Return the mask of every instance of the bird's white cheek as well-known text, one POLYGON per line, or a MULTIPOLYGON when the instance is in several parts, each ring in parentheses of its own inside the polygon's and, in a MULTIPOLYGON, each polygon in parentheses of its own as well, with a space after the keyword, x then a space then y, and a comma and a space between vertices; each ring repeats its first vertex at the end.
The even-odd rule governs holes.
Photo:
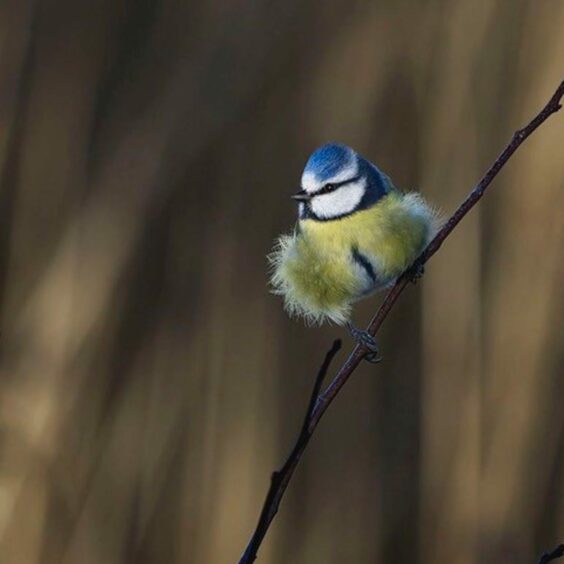
POLYGON ((312 210, 317 217, 328 219, 334 217, 338 217, 353 212, 359 205, 363 197, 365 190, 365 181, 362 179, 357 182, 346 185, 331 193, 315 196, 311 201, 311 206, 312 210))

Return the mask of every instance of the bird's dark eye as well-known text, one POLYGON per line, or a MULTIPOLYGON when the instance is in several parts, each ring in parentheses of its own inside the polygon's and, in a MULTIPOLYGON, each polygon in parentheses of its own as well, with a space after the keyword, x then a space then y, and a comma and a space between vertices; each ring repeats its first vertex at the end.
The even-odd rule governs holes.
POLYGON ((338 182, 328 183, 326 184, 316 192, 312 195, 318 195, 330 193, 346 185, 350 184, 359 180, 361 176, 356 176, 349 179, 338 182))

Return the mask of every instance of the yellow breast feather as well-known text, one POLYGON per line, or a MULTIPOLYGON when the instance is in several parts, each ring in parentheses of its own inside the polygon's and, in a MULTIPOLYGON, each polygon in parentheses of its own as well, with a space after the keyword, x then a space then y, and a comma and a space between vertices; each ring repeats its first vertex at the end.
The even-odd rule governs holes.
POLYGON ((320 323, 328 319, 340 325, 348 321, 352 304, 364 295, 393 282, 414 260, 434 234, 437 226, 436 215, 419 195, 414 193, 404 194, 394 190, 386 195, 373 206, 334 221, 301 220, 294 233, 280 237, 274 250, 269 258, 273 268, 271 282, 274 292, 283 296, 286 308, 291 315, 300 316, 310 323, 320 323))

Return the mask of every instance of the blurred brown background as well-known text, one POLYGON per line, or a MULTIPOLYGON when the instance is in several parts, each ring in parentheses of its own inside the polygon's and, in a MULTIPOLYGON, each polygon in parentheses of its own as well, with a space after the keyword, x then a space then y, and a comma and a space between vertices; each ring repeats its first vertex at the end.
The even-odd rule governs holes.
MULTIPOLYGON (((347 142, 373 160, 402 187, 419 189, 447 213, 452 211, 516 129, 540 109, 564 75, 564 2, 557 0, 307 1, 163 0, 4 0, 0 5, 0 553, 1 564, 235 563, 254 527, 272 469, 284 459, 297 432, 316 369, 332 339, 346 334, 339 328, 308 329, 284 315, 279 298, 268 294, 266 256, 276 235, 292 226, 296 209, 290 200, 308 152, 328 139, 347 142)), ((546 123, 510 162, 485 198, 432 260, 421 284, 405 292, 379 337, 385 362, 360 368, 321 424, 258 557, 263 564, 387 563, 529 563, 564 537, 564 380, 563 375, 564 113, 546 123)), ((356 323, 365 323, 377 307, 379 297, 356 308, 356 323)))

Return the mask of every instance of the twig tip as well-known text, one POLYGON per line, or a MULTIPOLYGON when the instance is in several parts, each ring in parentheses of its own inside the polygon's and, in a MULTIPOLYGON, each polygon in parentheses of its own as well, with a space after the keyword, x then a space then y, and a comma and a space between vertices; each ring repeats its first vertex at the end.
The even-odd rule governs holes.
POLYGON ((560 545, 550 552, 547 552, 543 554, 538 564, 546 564, 554 560, 564 556, 564 544, 560 544, 560 545))

